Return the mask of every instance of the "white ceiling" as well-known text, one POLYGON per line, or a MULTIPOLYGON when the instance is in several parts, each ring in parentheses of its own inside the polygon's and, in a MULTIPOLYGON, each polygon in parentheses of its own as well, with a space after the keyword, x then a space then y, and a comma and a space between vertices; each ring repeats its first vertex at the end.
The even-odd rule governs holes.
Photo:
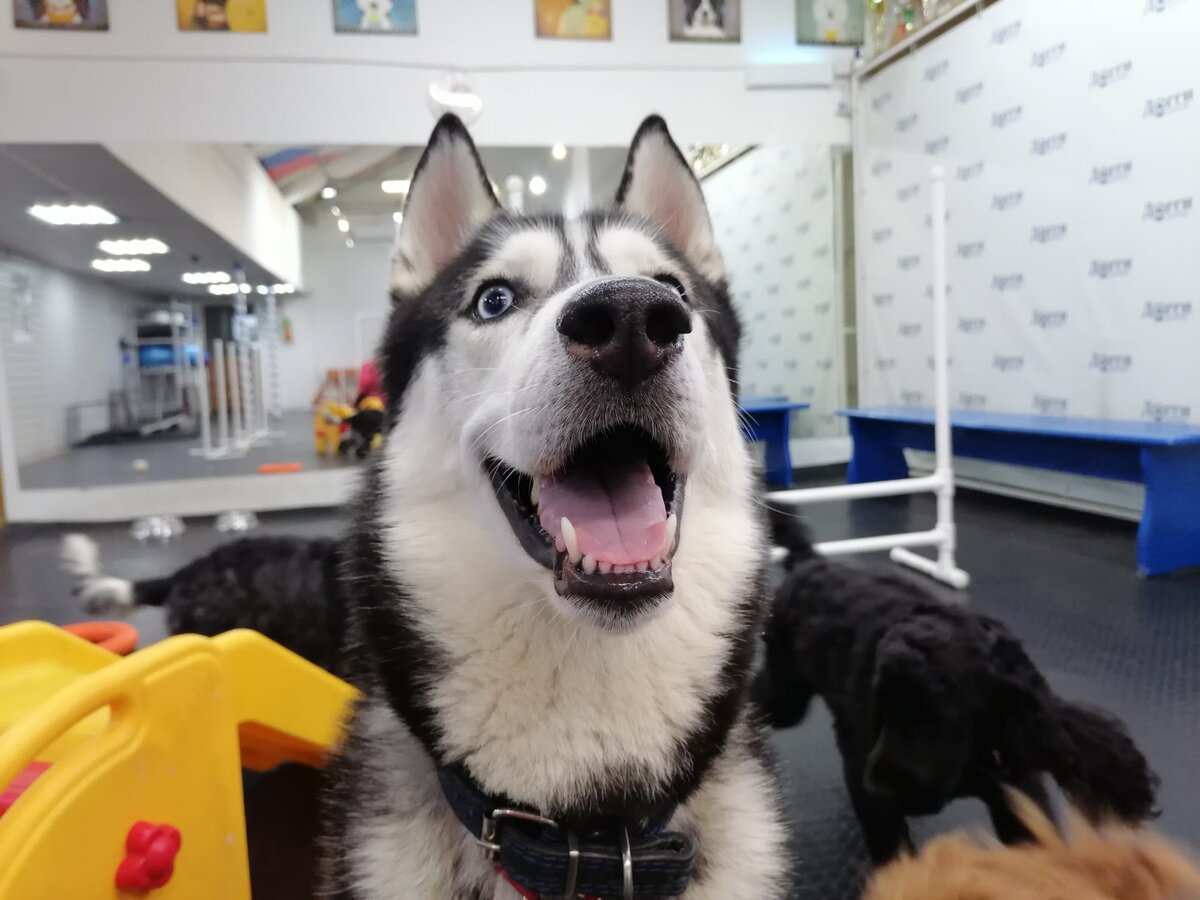
POLYGON ((149 295, 211 296, 204 286, 187 285, 180 276, 187 271, 230 270, 237 260, 243 263, 249 282, 271 284, 279 279, 238 252, 236 248, 155 190, 101 146, 93 144, 0 144, 0 247, 65 270, 83 273, 149 295), (104 274, 90 267, 94 258, 107 256, 96 248, 102 239, 156 237, 169 245, 169 253, 145 257, 151 266, 150 272, 104 274), (26 210, 36 203, 96 203, 119 217, 120 223, 110 226, 51 226, 29 215, 26 210))
MULTIPOLYGON (((334 200, 321 200, 317 193, 324 182, 314 184, 309 199, 297 205, 308 221, 316 225, 322 237, 332 243, 344 243, 346 236, 340 232, 330 208, 336 206, 351 223, 350 235, 358 243, 392 241, 394 233, 393 213, 403 208, 403 196, 385 194, 380 187, 383 180, 410 178, 423 148, 416 146, 399 147, 374 164, 348 178, 331 177, 328 181, 340 191, 334 200)), ((505 178, 518 174, 528 183, 533 176, 540 175, 547 183, 546 192, 538 197, 526 192, 525 212, 561 212, 566 199, 571 167, 570 157, 561 161, 553 160, 548 147, 480 147, 479 152, 490 178, 503 189, 505 178)), ((593 206, 605 206, 614 195, 622 172, 627 150, 621 147, 589 148, 589 172, 593 206)), ((271 148, 253 148, 258 155, 271 148)))

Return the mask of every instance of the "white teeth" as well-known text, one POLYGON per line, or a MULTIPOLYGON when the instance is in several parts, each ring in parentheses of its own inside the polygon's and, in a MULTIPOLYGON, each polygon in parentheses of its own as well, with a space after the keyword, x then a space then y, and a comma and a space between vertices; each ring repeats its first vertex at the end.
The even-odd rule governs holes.
POLYGON ((540 496, 539 484, 536 478, 532 480, 532 484, 530 492, 530 503, 535 509, 539 506, 540 496))
POLYGON ((582 569, 587 574, 592 574, 596 572, 598 564, 596 559, 590 556, 586 555, 582 557, 582 569))
POLYGON ((662 568, 664 564, 664 562, 661 556, 657 556, 649 561, 649 565, 652 570, 656 571, 662 568))
POLYGON ((636 571, 641 572, 647 571, 649 567, 649 562, 645 560, 636 563, 635 567, 636 571))
POLYGON ((608 574, 612 572, 614 568, 613 564, 610 562, 600 561, 597 567, 600 574, 608 574))
POLYGON ((667 517, 664 539, 660 554, 665 559, 670 558, 675 545, 675 541, 678 523, 677 515, 673 513, 667 517))
POLYGON ((620 574, 629 574, 634 572, 635 570, 633 565, 622 565, 618 566, 614 566, 614 572, 620 574))
POLYGON ((561 536, 565 546, 565 549, 572 563, 579 564, 582 558, 582 555, 579 550, 577 536, 573 526, 568 518, 562 517, 560 521, 561 536))

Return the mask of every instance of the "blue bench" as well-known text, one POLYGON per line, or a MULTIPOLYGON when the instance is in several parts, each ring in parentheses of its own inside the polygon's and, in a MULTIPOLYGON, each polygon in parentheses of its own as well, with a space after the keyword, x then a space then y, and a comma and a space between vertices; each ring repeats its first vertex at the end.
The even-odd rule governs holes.
POLYGON ((743 432, 748 440, 766 442, 766 478, 771 484, 789 488, 793 482, 793 471, 790 453, 790 421, 792 412, 809 408, 810 404, 794 402, 785 397, 754 397, 740 399, 743 432))
MULTIPOLYGON (((951 415, 954 455, 1145 484, 1146 498, 1137 539, 1137 561, 1142 574, 1157 575, 1200 564, 1200 427, 1178 424, 1042 417, 1025 415, 956 411, 951 415)), ((855 483, 903 478, 909 475, 903 449, 933 450, 933 412, 928 408, 878 407, 842 411, 848 418, 854 446, 848 481, 855 483)))

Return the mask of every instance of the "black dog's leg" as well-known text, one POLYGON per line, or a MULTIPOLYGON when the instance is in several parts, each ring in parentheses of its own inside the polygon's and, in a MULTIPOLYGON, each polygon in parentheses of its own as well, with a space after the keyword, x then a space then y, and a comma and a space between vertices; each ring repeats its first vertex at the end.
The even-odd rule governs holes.
MULTIPOLYGON (((1017 816, 1008 802, 1008 798, 1002 786, 996 782, 992 782, 989 786, 980 791, 980 796, 986 806, 997 837, 1007 845, 1033 842, 1034 837, 1017 816)), ((1050 820, 1054 822, 1053 809, 1042 778, 1039 773, 1031 773, 1020 778, 1014 778, 1010 786, 1029 797, 1046 815, 1050 820)))
POLYGON ((873 794, 863 786, 861 770, 855 771, 846 766, 845 777, 852 805, 861 827, 868 852, 875 866, 880 867, 896 859, 903 851, 913 851, 913 844, 903 812, 893 800, 873 794))

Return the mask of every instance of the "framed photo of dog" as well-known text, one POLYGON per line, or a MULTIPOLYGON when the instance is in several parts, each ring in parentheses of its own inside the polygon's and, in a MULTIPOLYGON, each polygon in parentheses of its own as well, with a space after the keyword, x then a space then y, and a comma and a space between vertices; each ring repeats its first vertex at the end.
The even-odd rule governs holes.
POLYGON ((669 28, 670 41, 676 42, 719 43, 741 43, 741 0, 668 0, 669 28))
POLYGON ((817 44, 859 46, 865 42, 865 4, 860 0, 796 0, 796 41, 800 44, 817 44))
POLYGON ((17 28, 106 31, 109 27, 107 0, 14 0, 14 23, 17 28))
POLYGON ((340 33, 417 35, 416 0, 333 0, 334 22, 335 31, 340 33))

